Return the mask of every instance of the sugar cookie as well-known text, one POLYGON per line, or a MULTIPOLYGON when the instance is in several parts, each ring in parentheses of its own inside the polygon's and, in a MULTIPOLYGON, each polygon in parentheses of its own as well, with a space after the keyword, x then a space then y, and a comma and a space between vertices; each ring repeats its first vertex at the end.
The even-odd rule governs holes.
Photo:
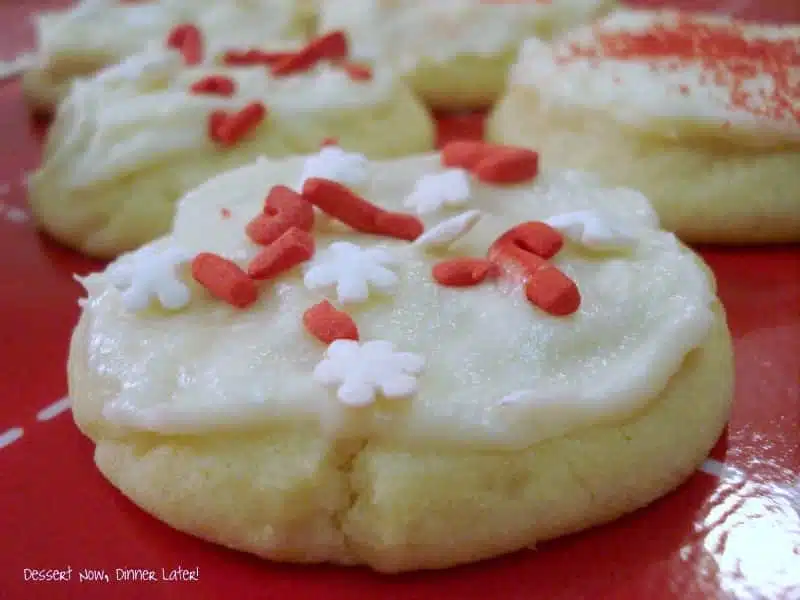
POLYGON ((181 200, 172 233, 83 280, 88 293, 70 351, 69 382, 75 422, 96 444, 96 465, 113 484, 145 510, 182 531, 278 561, 364 564, 385 572, 444 567, 497 555, 601 523, 643 506, 679 485, 704 459, 727 419, 733 383, 730 339, 709 272, 673 235, 660 230, 647 199, 635 191, 602 187, 577 172, 537 172, 538 155, 521 149, 461 143, 438 154, 363 164, 316 177, 315 156, 259 161, 206 182, 181 200))
POLYGON ((389 60, 406 76, 413 89, 426 101, 437 108, 454 109, 484 107, 493 103, 504 89, 507 73, 520 43, 531 35, 547 37, 568 27, 587 22, 608 10, 615 3, 611 0, 562 0, 558 2, 543 0, 528 1, 452 0, 324 0, 319 5, 321 26, 328 29, 346 29, 353 39, 355 53, 362 58, 389 60))
MULTIPOLYGON (((250 66, 184 66, 180 54, 159 48, 136 56, 90 79, 78 81, 58 111, 46 143, 43 164, 29 180, 29 203, 41 227, 61 242, 90 256, 107 258, 132 249, 167 232, 172 219, 175 201, 185 192, 215 174, 250 161, 260 155, 280 156, 313 152, 333 137, 342 149, 325 150, 321 168, 368 157, 389 157, 432 150, 434 142, 434 125, 427 111, 389 68, 321 61, 316 66, 294 62, 305 50, 287 56, 245 52, 227 56, 234 64, 256 63, 250 66)), ((347 39, 335 32, 310 42, 306 48, 317 48, 317 40, 338 53, 347 39)))
POLYGON ((496 108, 488 123, 488 136, 495 141, 539 147, 548 165, 594 171, 610 185, 624 185, 643 191, 653 203, 665 227, 691 242, 743 243, 800 242, 800 94, 795 80, 800 76, 800 27, 753 25, 717 17, 692 16, 674 12, 623 12, 613 15, 592 28, 577 29, 549 46, 535 39, 526 42, 511 76, 509 92, 496 108))
POLYGON ((115 0, 84 0, 68 10, 37 14, 38 64, 26 73, 23 79, 23 90, 30 105, 40 111, 50 111, 68 94, 71 83, 76 77, 86 76, 144 50, 149 44, 162 41, 174 26, 184 23, 194 23, 205 33, 204 55, 211 60, 230 48, 260 46, 276 39, 300 38, 308 33, 312 22, 307 5, 295 0, 228 0, 221 2, 214 0, 141 0, 134 2, 115 0))

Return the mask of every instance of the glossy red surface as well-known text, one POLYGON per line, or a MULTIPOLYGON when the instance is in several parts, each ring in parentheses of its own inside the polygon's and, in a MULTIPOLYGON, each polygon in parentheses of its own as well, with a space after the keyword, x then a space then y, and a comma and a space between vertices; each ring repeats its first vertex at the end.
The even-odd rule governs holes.
MULTIPOLYGON (((0 557, 0 598, 17 599, 195 598, 241 597, 349 600, 408 598, 423 600, 483 598, 569 600, 688 600, 740 598, 800 599, 800 249, 700 249, 717 276, 735 340, 737 376, 735 406, 728 430, 711 455, 726 466, 722 476, 699 472, 672 495, 615 523, 499 559, 442 572, 383 577, 361 569, 275 565, 216 547, 173 531, 139 510, 107 484, 92 465, 92 445, 77 432, 67 411, 46 420, 36 414, 66 394, 65 363, 69 335, 77 316, 80 290, 71 277, 99 267, 39 236, 26 216, 24 173, 35 167, 39 148, 22 103, 17 81, 0 82, 0 462, 0 530, 4 539, 0 557), (198 582, 116 582, 116 569, 134 568, 170 571, 179 565, 200 571, 198 582), (26 582, 26 569, 69 569, 70 582, 26 582), (81 570, 105 570, 110 582, 79 581, 81 570), (21 428, 23 435, 12 442, 13 429, 21 428)), ((32 35, 22 15, 46 3, 0 0, 0 59, 32 46, 32 35)), ((769 2, 727 2, 736 14, 800 19, 800 2, 776 0, 769 2)), ((479 116, 443 117, 442 137, 480 134, 479 116)), ((703 0, 704 7, 723 3, 703 0)), ((723 466, 711 461, 708 470, 723 466)))

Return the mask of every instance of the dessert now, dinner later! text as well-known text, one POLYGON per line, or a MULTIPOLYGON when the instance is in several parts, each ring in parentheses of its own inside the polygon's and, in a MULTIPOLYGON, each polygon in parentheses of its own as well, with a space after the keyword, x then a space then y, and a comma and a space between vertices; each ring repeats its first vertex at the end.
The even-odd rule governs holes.
POLYGON ((104 583, 127 582, 195 582, 200 578, 199 567, 189 568, 179 565, 174 567, 153 569, 149 568, 134 568, 126 567, 111 569, 97 569, 85 568, 75 569, 71 566, 59 568, 23 568, 23 578, 25 582, 39 583, 72 582, 70 581, 104 583))

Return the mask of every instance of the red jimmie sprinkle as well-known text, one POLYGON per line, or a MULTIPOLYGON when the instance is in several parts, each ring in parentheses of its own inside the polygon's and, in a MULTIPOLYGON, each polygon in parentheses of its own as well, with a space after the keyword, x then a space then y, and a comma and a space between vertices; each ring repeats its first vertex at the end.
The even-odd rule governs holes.
POLYGON ((464 287, 477 285, 486 279, 493 270, 494 265, 491 261, 481 258, 474 258, 462 257, 440 262, 435 265, 432 270, 432 277, 441 285, 451 287, 464 287))
POLYGON ((312 229, 314 222, 314 213, 313 206, 304 198, 286 186, 279 185, 272 188, 266 198, 263 213, 256 216, 246 227, 246 233, 253 242, 263 245, 271 244, 292 227, 308 232, 312 229))
POLYGON ((525 287, 526 296, 531 303, 554 316, 567 316, 577 311, 580 305, 581 297, 576 284, 568 277, 554 266, 548 264, 534 272, 527 280, 525 287))
POLYGON ((365 65, 347 62, 340 63, 341 68, 345 71, 349 78, 354 81, 366 81, 371 80, 373 75, 370 67, 365 65))
MULTIPOLYGON (((595 39, 591 46, 571 44, 566 54, 559 57, 560 62, 568 63, 576 59, 610 58, 617 60, 643 61, 650 63, 653 70, 677 71, 689 67, 702 69, 698 84, 714 84, 727 90, 726 107, 732 110, 745 111, 759 117, 778 121, 789 120, 800 123, 800 105, 798 101, 798 84, 792 72, 800 66, 800 41, 796 38, 766 39, 748 31, 746 24, 736 21, 716 22, 702 22, 690 15, 675 15, 667 22, 654 23, 642 31, 605 31, 600 27, 595 27, 595 39)), ((688 93, 688 89, 678 91, 688 93)))
POLYGON ((238 308, 245 308, 255 302, 258 296, 256 285, 238 265, 218 255, 211 253, 200 253, 193 260, 191 266, 192 275, 195 280, 208 290, 211 295, 238 308))
POLYGON ((223 64, 230 66, 269 66, 293 56, 294 52, 283 51, 271 52, 258 49, 248 49, 244 50, 229 50, 224 53, 222 59, 223 64))
POLYGON ((461 140, 446 143, 442 149, 440 158, 443 166, 454 168, 460 168, 472 170, 485 155, 491 145, 481 141, 461 140))
POLYGON ((272 74, 276 76, 284 76, 309 70, 322 60, 338 61, 346 59, 349 53, 347 36, 344 32, 338 30, 327 33, 312 40, 301 50, 273 64, 271 70, 272 74))
POLYGON ((199 64, 202 60, 204 50, 202 33, 195 25, 186 23, 175 26, 169 33, 166 42, 167 47, 177 50, 181 53, 185 64, 191 66, 199 64))
POLYGON ((231 212, 230 210, 226 208, 222 208, 220 211, 221 218, 224 219, 229 219, 231 216, 231 212))
POLYGON ((216 142, 218 141, 218 130, 227 119, 227 114, 224 110, 218 109, 211 112, 208 119, 207 131, 210 139, 216 142))
POLYGON ((521 148, 499 147, 492 150, 485 154, 472 169, 473 174, 480 180, 487 183, 502 184, 512 184, 528 181, 536 177, 539 169, 539 160, 538 153, 532 150, 521 148))
POLYGON ((295 227, 291 227, 276 240, 262 250, 253 258, 248 266, 248 273, 251 278, 259 280, 271 279, 313 257, 315 247, 313 237, 308 233, 295 227))
POLYGON ((197 94, 207 94, 224 96, 229 97, 235 93, 236 87, 235 81, 230 77, 219 75, 209 75, 193 83, 190 87, 190 91, 197 94))
POLYGON ((390 212, 381 210, 375 217, 373 234, 400 239, 408 241, 415 241, 424 231, 424 224, 416 216, 405 213, 390 212))
POLYGON ((327 214, 359 232, 412 241, 424 232, 424 225, 416 216, 402 213, 394 213, 386 211, 362 198, 346 187, 336 182, 324 179, 310 178, 304 184, 301 196, 327 214))
POLYGON ((338 143, 338 138, 332 137, 325 137, 320 144, 321 147, 333 146, 337 146, 339 142, 338 143))
POLYGON ((537 152, 525 148, 493 144, 480 141, 469 141, 464 140, 447 143, 443 148, 441 154, 441 161, 444 166, 452 168, 456 167, 469 170, 478 179, 486 183, 499 184, 508 184, 519 183, 533 179, 538 174, 539 166, 539 157, 537 152))
POLYGON ((493 243, 492 248, 500 250, 510 245, 518 249, 545 259, 551 258, 563 247, 564 239, 562 233, 543 222, 534 221, 523 223, 512 228, 502 235, 493 243))
POLYGON ((490 246, 488 259, 499 266, 520 269, 524 278, 526 296, 531 303, 554 316, 564 316, 574 313, 579 308, 581 299, 576 283, 547 261, 563 247, 563 236, 545 223, 537 222, 527 222, 514 227, 502 235, 490 246))
POLYGON ((342 311, 337 310, 329 301, 325 300, 306 310, 303 316, 303 324, 309 333, 325 344, 329 344, 338 339, 359 340, 359 333, 356 325, 351 317, 342 311))
POLYGON ((209 131, 212 139, 221 146, 228 147, 235 145, 264 120, 267 114, 267 109, 261 102, 255 101, 247 105, 238 112, 230 114, 218 110, 211 113, 209 120, 209 131))

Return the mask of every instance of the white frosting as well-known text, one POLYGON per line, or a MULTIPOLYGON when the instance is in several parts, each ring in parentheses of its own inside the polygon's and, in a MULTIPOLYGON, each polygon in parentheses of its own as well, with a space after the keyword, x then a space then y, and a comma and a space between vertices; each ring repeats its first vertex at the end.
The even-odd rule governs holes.
MULTIPOLYGON (((85 279, 89 374, 119 392, 104 406, 105 417, 122 426, 165 432, 209 431, 223 427, 275 427, 313 425, 338 434, 520 447, 594 423, 625 418, 659 394, 689 351, 704 341, 712 320, 713 289, 705 271, 673 235, 659 230, 656 217, 644 197, 630 190, 598 188, 574 173, 543 172, 534 184, 498 188, 473 181, 473 202, 483 217, 444 254, 431 255, 406 242, 357 234, 337 224, 317 224, 313 232, 320 258, 331 244, 346 242, 370 249, 379 244, 392 255, 393 295, 369 294, 366 301, 344 307, 357 325, 362 342, 380 340, 391 343, 395 351, 424 358, 424 372, 404 364, 403 374, 415 377, 398 382, 396 367, 326 367, 314 378, 315 367, 325 360, 325 346, 304 330, 303 313, 328 296, 336 302, 336 288, 306 289, 300 266, 263 286, 258 301, 246 310, 235 309, 197 289, 187 310, 175 313, 127 313, 107 272, 85 279), (583 300, 577 313, 567 317, 552 317, 530 304, 517 282, 504 278, 461 289, 442 287, 432 280, 431 267, 448 256, 484 256, 492 241, 515 224, 590 209, 636 238, 637 244, 626 251, 596 252, 569 243, 551 260, 579 287, 583 300), (371 406, 355 410, 344 403, 367 403, 370 390, 378 392, 371 406), (356 396, 344 396, 340 385, 360 390, 356 396), (384 400, 402 391, 406 399, 384 400)), ((245 224, 262 210, 264 196, 273 185, 291 185, 302 172, 304 157, 264 160, 213 179, 185 197, 180 204, 172 235, 153 245, 176 245, 191 253, 211 251, 244 264, 260 250, 244 234, 245 224)), ((363 196, 391 211, 400 210, 410 184, 422 176, 443 171, 437 155, 371 163, 363 196)), ((327 280, 341 282, 342 269, 327 280)))
POLYGON ((422 59, 438 62, 444 62, 462 54, 495 55, 512 49, 522 40, 532 34, 549 31, 588 21, 608 4, 608 0, 536 0, 504 3, 474 0, 325 0, 320 3, 320 25, 322 30, 344 29, 349 33, 355 55, 365 59, 379 59, 392 60, 402 72, 413 70, 422 59))
MULTIPOLYGON (((280 125, 286 135, 321 113, 377 105, 392 98, 398 81, 389 69, 375 68, 373 80, 353 82, 343 70, 323 63, 306 73, 274 79, 264 67, 205 67, 187 68, 175 62, 176 52, 151 48, 91 78, 77 81, 57 111, 51 154, 43 166, 43 170, 62 169, 66 187, 78 188, 108 181, 153 165, 178 155, 193 152, 213 152, 217 149, 208 132, 208 119, 213 110, 237 111, 252 101, 260 101, 268 107, 267 122, 280 125), (192 84, 208 75, 224 75, 235 80, 236 93, 230 97, 193 93, 189 91, 192 84)), ((351 176, 359 155, 344 154, 351 176)), ((342 150, 328 148, 323 151, 330 153, 342 150)))
POLYGON ((577 28, 550 45, 534 38, 525 41, 511 76, 511 84, 534 87, 545 106, 575 106, 606 111, 622 123, 676 133, 682 128, 695 128, 703 124, 705 134, 720 135, 740 134, 756 145, 785 140, 800 141, 800 91, 800 28, 737 23, 723 17, 693 16, 671 12, 620 11, 589 27, 577 28), (662 39, 664 30, 671 31, 684 31, 682 47, 715 46, 702 56, 683 59, 668 47, 660 57, 610 55, 603 44, 625 48, 625 35, 651 33, 654 40, 662 39), (783 64, 773 65, 771 74, 758 60, 741 56, 731 60, 729 45, 708 43, 709 35, 703 32, 692 34, 689 27, 708 25, 751 43, 762 42, 787 44, 795 50, 784 53, 783 64), (753 70, 747 77, 734 74, 734 68, 741 73, 745 67, 753 70), (744 103, 733 90, 746 91, 744 103), (785 76, 788 83, 782 87, 777 79, 785 76), (780 103, 793 110, 779 110, 780 103))
POLYGON ((37 19, 40 51, 44 64, 62 55, 100 53, 111 61, 118 60, 139 52, 152 43, 164 44, 168 34, 174 26, 183 23, 192 23, 202 30, 207 57, 216 57, 227 49, 262 46, 271 39, 286 37, 295 33, 299 9, 294 0, 167 0, 147 0, 125 3, 110 0, 85 1, 66 11, 40 14, 37 19))

